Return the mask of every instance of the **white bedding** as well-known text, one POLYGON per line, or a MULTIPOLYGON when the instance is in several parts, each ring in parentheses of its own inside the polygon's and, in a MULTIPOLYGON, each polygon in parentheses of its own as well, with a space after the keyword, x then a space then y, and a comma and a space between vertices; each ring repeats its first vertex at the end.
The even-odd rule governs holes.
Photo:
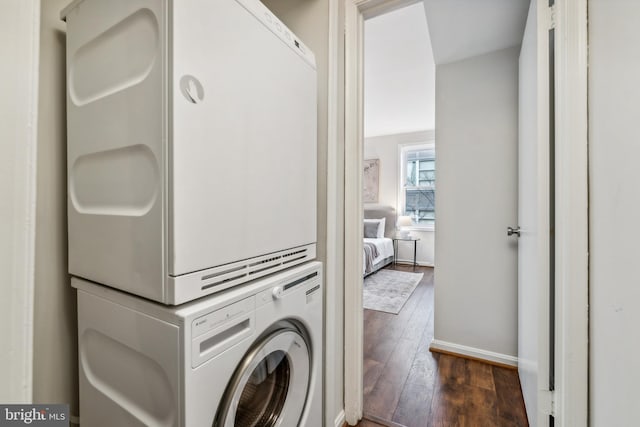
MULTIPOLYGON (((378 257, 374 259, 373 263, 374 265, 386 258, 394 256, 393 242, 391 238, 364 238, 364 242, 369 242, 373 244, 377 247, 379 253, 378 257)), ((367 271, 366 270, 366 260, 363 260, 363 272, 367 271)))

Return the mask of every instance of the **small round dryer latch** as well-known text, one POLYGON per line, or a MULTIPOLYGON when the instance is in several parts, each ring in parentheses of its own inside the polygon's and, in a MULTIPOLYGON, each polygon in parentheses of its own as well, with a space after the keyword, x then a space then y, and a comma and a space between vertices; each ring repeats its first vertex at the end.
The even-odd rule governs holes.
POLYGON ((204 89, 202 84, 198 79, 191 75, 185 75, 181 77, 179 85, 181 92, 186 99, 191 103, 196 104, 203 101, 204 97, 204 89))

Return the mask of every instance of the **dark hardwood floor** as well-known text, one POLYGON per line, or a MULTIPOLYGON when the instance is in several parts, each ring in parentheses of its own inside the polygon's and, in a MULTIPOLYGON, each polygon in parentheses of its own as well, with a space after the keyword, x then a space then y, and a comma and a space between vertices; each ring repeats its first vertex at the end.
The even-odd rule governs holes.
MULTIPOLYGON (((528 426, 517 371, 449 355, 432 353, 427 349, 433 337, 433 268, 419 267, 415 270, 424 273, 423 279, 398 315, 370 310, 364 310, 364 419, 357 426, 370 427, 384 425, 413 427, 434 426, 442 427, 465 426, 528 426)), ((411 267, 398 265, 397 270, 412 271, 411 267)))

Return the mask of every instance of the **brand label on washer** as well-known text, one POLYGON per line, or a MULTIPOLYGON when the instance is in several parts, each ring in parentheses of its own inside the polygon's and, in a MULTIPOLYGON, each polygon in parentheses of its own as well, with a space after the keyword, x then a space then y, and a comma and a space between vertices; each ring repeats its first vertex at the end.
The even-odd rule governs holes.
POLYGON ((192 322, 192 337, 194 338, 199 336, 204 333, 216 328, 254 309, 255 304, 254 297, 250 297, 198 318, 192 322))

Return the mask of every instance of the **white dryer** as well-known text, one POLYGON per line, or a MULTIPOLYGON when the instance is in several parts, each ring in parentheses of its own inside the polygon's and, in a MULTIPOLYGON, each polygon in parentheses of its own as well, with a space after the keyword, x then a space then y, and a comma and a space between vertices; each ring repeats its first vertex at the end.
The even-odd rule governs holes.
POLYGON ((258 0, 74 0, 61 14, 67 22, 67 71, 69 271, 72 275, 163 303, 176 305, 315 259, 316 254, 317 120, 317 77, 314 53, 258 0))
POLYGON ((322 325, 323 285, 321 263, 312 262, 269 277, 176 307, 164 306, 77 278, 71 280, 78 291, 80 406, 80 417, 83 427, 165 426, 170 427, 240 427, 244 426, 275 427, 320 427, 322 423, 322 325))

